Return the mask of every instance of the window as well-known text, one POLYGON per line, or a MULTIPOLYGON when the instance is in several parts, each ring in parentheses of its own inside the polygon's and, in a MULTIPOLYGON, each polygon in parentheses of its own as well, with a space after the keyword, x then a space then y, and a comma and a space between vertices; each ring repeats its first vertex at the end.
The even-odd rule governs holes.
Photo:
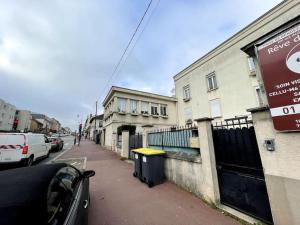
POLYGON ((167 105, 160 105, 160 114, 163 116, 167 116, 167 105))
POLYGON ((215 73, 210 73, 212 74, 207 75, 206 79, 207 78, 208 91, 210 91, 218 88, 217 84, 216 77, 215 73))
POLYGON ((137 113, 137 101, 135 100, 131 100, 130 103, 130 107, 131 113, 137 113))
POLYGON ((191 96, 190 89, 190 85, 187 85, 183 87, 183 97, 184 101, 186 101, 190 100, 191 96))
POLYGON ((141 113, 144 114, 149 114, 149 103, 147 102, 142 102, 141 105, 141 113))
POLYGON ((158 112, 158 104, 152 103, 151 106, 151 114, 154 115, 159 115, 158 112))
POLYGON ((189 107, 184 109, 185 121, 187 122, 192 121, 192 109, 193 108, 189 107))
POLYGON ((259 86, 254 88, 256 89, 255 90, 257 99, 259 106, 262 106, 263 105, 263 101, 262 92, 259 86))
POLYGON ((250 72, 255 72, 256 68, 255 70, 255 65, 253 57, 248 57, 248 64, 250 72))
POLYGON ((209 101, 210 105, 211 117, 214 118, 220 117, 222 116, 221 113, 220 99, 213 99, 215 100, 211 100, 209 101))
MULTIPOLYGON (((108 110, 110 114, 112 111, 112 104, 111 102, 108 106, 108 110)), ((125 99, 124 98, 124 100, 125 100, 125 99)), ((126 105, 126 102, 125 103, 126 105)))
POLYGON ((69 210, 73 202, 74 197, 80 181, 80 174, 74 168, 70 167, 64 167, 60 169, 52 180, 49 186, 47 200, 47 214, 48 224, 54 225, 63 224, 65 220, 69 210))
POLYGON ((118 98, 118 112, 126 112, 126 99, 122 98, 118 98))

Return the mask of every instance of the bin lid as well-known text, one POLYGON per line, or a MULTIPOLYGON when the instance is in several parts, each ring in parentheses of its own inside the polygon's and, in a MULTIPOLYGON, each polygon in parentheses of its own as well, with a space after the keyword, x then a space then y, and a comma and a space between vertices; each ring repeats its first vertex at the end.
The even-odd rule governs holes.
POLYGON ((158 155, 165 154, 166 152, 162 150, 159 150, 147 148, 141 148, 132 150, 133 152, 140 153, 146 155, 158 155))

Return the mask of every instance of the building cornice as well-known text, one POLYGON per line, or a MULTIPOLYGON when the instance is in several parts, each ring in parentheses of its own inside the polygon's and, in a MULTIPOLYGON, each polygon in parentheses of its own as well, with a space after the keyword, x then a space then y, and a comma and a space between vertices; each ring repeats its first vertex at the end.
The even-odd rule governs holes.
POLYGON ((105 98, 102 104, 105 107, 115 93, 122 93, 145 97, 152 98, 169 101, 173 102, 177 102, 177 100, 175 97, 171 97, 157 94, 153 93, 147 92, 131 89, 121 87, 113 86, 112 87, 105 98))
POLYGON ((267 41, 276 35, 277 35, 292 27, 300 22, 300 15, 297 16, 291 20, 283 24, 275 29, 256 39, 250 43, 240 49, 243 51, 247 54, 251 56, 254 56, 255 54, 255 49, 254 51, 255 46, 257 46, 267 41))
POLYGON ((220 54, 243 39, 245 38, 254 31, 256 31, 260 29, 267 24, 272 21, 273 17, 272 16, 285 7, 289 5, 291 5, 290 6, 286 8, 284 12, 285 12, 293 8, 300 3, 299 1, 289 0, 285 0, 277 5, 267 12, 242 29, 234 35, 229 38, 213 49, 200 58, 184 69, 175 75, 173 77, 174 81, 176 81, 180 79, 197 68, 213 58, 214 57, 220 54))

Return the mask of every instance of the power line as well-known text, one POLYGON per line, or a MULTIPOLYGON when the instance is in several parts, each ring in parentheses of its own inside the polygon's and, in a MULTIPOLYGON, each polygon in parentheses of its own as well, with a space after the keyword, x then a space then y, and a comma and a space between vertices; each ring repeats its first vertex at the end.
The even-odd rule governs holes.
MULTIPOLYGON (((145 11, 136 28, 127 45, 120 58, 108 80, 105 86, 104 87, 104 91, 105 91, 107 87, 110 83, 110 82, 113 78, 125 55, 135 36, 146 15, 151 5, 153 0, 150 0, 150 1, 145 11)), ((101 99, 103 95, 104 94, 102 94, 101 99)))
POLYGON ((160 1, 161 0, 158 0, 155 6, 147 20, 145 25, 141 32, 139 34, 134 43, 132 48, 131 48, 124 61, 123 60, 123 64, 120 66, 118 71, 116 71, 116 76, 122 71, 122 67, 126 64, 127 60, 133 51, 133 50, 135 47, 137 43, 141 37, 143 33, 148 25, 151 19, 153 14, 154 14, 154 12, 158 6, 160 1))

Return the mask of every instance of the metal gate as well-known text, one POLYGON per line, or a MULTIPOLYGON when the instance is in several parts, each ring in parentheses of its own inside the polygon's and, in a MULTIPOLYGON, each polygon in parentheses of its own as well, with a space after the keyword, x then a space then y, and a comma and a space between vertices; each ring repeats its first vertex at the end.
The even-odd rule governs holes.
POLYGON ((143 146, 143 139, 142 134, 136 133, 138 134, 130 135, 129 138, 129 156, 127 156, 131 159, 133 159, 133 154, 131 152, 132 149, 142 148, 143 146))
POLYGON ((259 219, 269 224, 273 223, 267 191, 260 157, 254 127, 252 126, 252 122, 247 120, 247 117, 242 117, 240 118, 230 119, 213 126, 213 138, 215 151, 221 203, 236 209, 259 219))

